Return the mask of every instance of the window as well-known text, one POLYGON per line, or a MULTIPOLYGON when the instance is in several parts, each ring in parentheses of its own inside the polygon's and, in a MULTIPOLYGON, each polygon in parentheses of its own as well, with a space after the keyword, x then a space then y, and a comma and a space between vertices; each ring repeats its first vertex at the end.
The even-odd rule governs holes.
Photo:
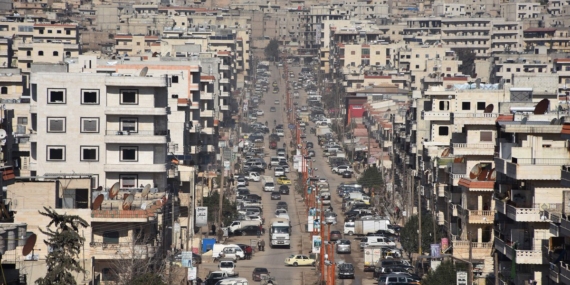
POLYGON ((61 30, 57 30, 56 32, 57 34, 61 34, 61 30))
POLYGON ((28 118, 26 117, 17 117, 17 124, 20 125, 27 125, 28 123, 28 118))
POLYGON ((451 67, 446 67, 446 71, 451 71, 451 67))
POLYGON ((31 56, 32 54, 31 55, 32 52, 28 50, 27 52, 26 50, 26 56, 31 56))
POLYGON ((477 102, 477 110, 485 110, 486 107, 486 103, 484 102, 477 102))
POLYGON ((506 68, 506 71, 509 72, 511 71, 511 68, 506 68))
POLYGON ((83 104, 98 105, 99 103, 99 90, 95 89, 94 90, 86 89, 82 89, 81 92, 82 93, 81 102, 83 104))
POLYGON ((121 187, 122 188, 133 188, 137 186, 137 182, 138 176, 134 174, 126 174, 124 175, 120 175, 121 187))
POLYGON ((47 155, 46 160, 49 161, 65 161, 65 146, 47 146, 47 155))
POLYGON ((120 147, 120 161, 138 161, 138 147, 134 146, 123 146, 125 147, 120 147))
POLYGON ((449 110, 449 101, 439 101, 439 110, 444 111, 449 110))
POLYGON ((376 55, 380 55, 380 51, 376 51, 376 55))
POLYGON ((59 56, 59 55, 58 51, 53 51, 53 56, 59 56))
POLYGON ((48 100, 47 98, 48 104, 65 104, 66 102, 66 90, 64 89, 48 89, 48 100))
POLYGON ((48 30, 48 34, 52 34, 54 32, 51 30, 52 29, 48 30))
POLYGON ((138 104, 138 90, 121 90, 120 93, 121 98, 120 99, 120 104, 138 104))
POLYGON ((99 133, 99 118, 95 117, 91 117, 87 118, 81 118, 81 133, 99 133))
POLYGON ((66 118, 64 117, 60 117, 56 118, 52 117, 48 117, 47 120, 47 132, 50 133, 64 133, 66 130, 66 118))
POLYGON ((0 94, 8 94, 8 87, 4 86, 0 88, 0 94))
POLYGON ((138 132, 138 119, 136 118, 121 118, 120 121, 120 131, 125 132, 135 133, 138 132))
POLYGON ((489 131, 481 131, 480 134, 480 141, 483 142, 492 142, 493 132, 489 131))
POLYGON ((448 136, 449 134, 449 127, 445 126, 440 126, 438 129, 438 135, 441 136, 448 136))
POLYGON ((351 55, 355 55, 355 51, 351 51, 351 55))
POLYGON ((67 29, 66 31, 66 35, 71 35, 71 30, 67 29))
POLYGON ((44 34, 44 29, 39 29, 39 34, 44 34))
POLYGON ((80 155, 81 161, 98 161, 99 159, 98 153, 99 147, 97 146, 81 146, 80 149, 80 155))
POLYGON ((38 56, 43 56, 44 54, 44 52, 42 51, 38 51, 38 56))
POLYGON ((116 280, 115 275, 113 270, 109 268, 104 268, 102 269, 101 280, 104 281, 114 281, 116 280))
POLYGON ((172 76, 172 83, 178 83, 179 81, 179 77, 177 76, 172 76))
POLYGON ((462 110, 470 110, 471 106, 470 107, 470 102, 462 102, 462 110))
POLYGON ((119 237, 120 235, 118 231, 107 231, 103 233, 103 243, 106 244, 118 244, 119 242, 119 237))
POLYGON ((420 55, 418 54, 415 55, 416 58, 420 58, 420 55))
POLYGON ((419 65, 415 65, 415 68, 418 69, 420 68, 419 65))

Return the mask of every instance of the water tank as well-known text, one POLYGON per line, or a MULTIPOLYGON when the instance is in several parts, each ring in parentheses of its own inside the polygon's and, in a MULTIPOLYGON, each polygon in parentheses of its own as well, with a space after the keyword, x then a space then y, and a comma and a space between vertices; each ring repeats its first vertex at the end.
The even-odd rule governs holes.
POLYGON ((9 227, 4 229, 7 231, 7 246, 6 250, 14 250, 16 249, 17 241, 17 228, 15 227, 9 227))
POLYGON ((26 237, 27 228, 27 224, 24 223, 22 224, 17 225, 17 230, 18 246, 23 246, 25 245, 27 236, 26 237))
POLYGON ((6 250, 6 246, 7 232, 4 230, 0 229, 0 253, 4 254, 6 250))

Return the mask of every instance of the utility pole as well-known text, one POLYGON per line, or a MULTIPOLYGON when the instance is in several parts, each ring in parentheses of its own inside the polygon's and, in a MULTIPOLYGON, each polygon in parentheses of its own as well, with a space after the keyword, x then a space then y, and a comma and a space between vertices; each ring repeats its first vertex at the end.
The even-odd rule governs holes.
POLYGON ((222 219, 223 213, 222 209, 223 205, 223 196, 225 173, 224 157, 225 145, 222 149, 222 153, 221 160, 222 163, 221 168, 222 168, 221 179, 219 189, 219 204, 218 215, 219 229, 223 228, 222 227, 222 219))
POLYGON ((391 143, 391 149, 390 151, 392 163, 391 164, 391 171, 392 199, 392 206, 395 206, 395 185, 394 176, 395 168, 394 163, 395 165, 394 142, 394 138, 395 118, 395 114, 391 114, 391 135, 390 139, 391 143))
POLYGON ((418 251, 419 255, 422 255, 422 219, 421 200, 421 191, 417 190, 418 206, 418 219, 419 217, 418 224, 418 234, 419 232, 418 239, 418 251))

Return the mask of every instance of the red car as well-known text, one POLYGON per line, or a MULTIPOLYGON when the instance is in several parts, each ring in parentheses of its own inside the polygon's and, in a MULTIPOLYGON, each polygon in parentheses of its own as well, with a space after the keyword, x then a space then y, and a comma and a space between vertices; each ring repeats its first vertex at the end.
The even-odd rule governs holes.
POLYGON ((252 273, 252 277, 253 281, 261 281, 262 279, 262 275, 269 275, 269 272, 267 268, 254 268, 254 269, 252 273))

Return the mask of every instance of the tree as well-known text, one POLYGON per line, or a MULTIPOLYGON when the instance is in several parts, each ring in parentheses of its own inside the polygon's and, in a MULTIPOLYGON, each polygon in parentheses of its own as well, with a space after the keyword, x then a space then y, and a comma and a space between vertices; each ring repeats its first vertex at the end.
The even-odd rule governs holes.
MULTIPOLYGON (((219 198, 219 192, 215 191, 208 197, 204 197, 203 204, 204 207, 208 207, 208 221, 211 223, 218 220, 219 198)), ((224 225, 228 225, 237 217, 237 212, 235 202, 230 202, 228 198, 224 197, 223 200, 222 212, 223 218, 222 222, 224 225)))
POLYGON ((145 273, 145 274, 137 276, 131 280, 130 285, 167 285, 165 284, 167 283, 163 282, 162 277, 156 274, 150 273, 145 273))
POLYGON ((435 271, 431 270, 428 272, 427 277, 422 280, 422 284, 429 285, 453 284, 456 284, 457 279, 456 277, 457 269, 452 261, 443 261, 437 268, 435 271))
MULTIPOLYGON (((403 227, 400 234, 400 241, 404 250, 409 254, 418 252, 418 234, 418 227, 419 219, 417 215, 413 215, 415 216, 411 216, 407 223, 403 227)), ((434 235, 435 233, 436 238, 435 239, 436 241, 441 239, 441 232, 437 231, 434 233, 434 224, 435 222, 433 218, 430 214, 422 215, 422 253, 430 253, 430 244, 432 244, 434 240, 434 235)))
POLYGON ((462 62, 460 66, 459 65, 459 70, 462 74, 469 75, 473 75, 475 71, 475 65, 476 55, 472 50, 468 49, 456 49, 454 51, 458 57, 458 59, 462 62))
POLYGON ((265 48, 264 52, 266 58, 275 61, 277 61, 279 57, 279 41, 275 40, 277 39, 272 39, 265 48))
POLYGON ((382 174, 380 171, 376 166, 377 165, 372 165, 372 166, 366 169, 358 180, 358 183, 362 185, 363 188, 367 188, 369 189, 369 193, 373 193, 372 189, 376 189, 378 190, 385 187, 384 186, 382 174))
POLYGON ((46 263, 48 268, 46 276, 35 281, 37 285, 67 284, 72 285, 77 283, 73 272, 82 273, 87 272, 81 266, 79 260, 79 254, 83 246, 85 239, 79 235, 79 228, 86 228, 90 225, 79 216, 73 215, 59 214, 54 210, 50 208, 44 207, 45 212, 39 211, 40 214, 51 219, 45 230, 40 229, 41 232, 49 238, 43 242, 53 250, 47 254, 46 263), (56 227, 56 231, 50 228, 52 225, 56 227))

